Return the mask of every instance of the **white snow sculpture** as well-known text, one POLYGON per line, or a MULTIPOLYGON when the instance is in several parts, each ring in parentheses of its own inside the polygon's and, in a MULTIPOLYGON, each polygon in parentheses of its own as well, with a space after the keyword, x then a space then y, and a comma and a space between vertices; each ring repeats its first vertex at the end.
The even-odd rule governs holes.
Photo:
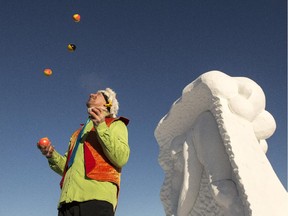
POLYGON ((273 134, 276 128, 276 124, 272 115, 265 110, 265 96, 261 88, 253 80, 242 77, 231 77, 219 71, 212 71, 203 74, 193 82, 185 87, 181 98, 175 101, 167 115, 162 118, 155 131, 155 137, 160 147, 159 162, 165 173, 165 179, 161 191, 161 199, 167 216, 288 216, 288 197, 286 191, 276 175, 265 154, 268 146, 265 140, 273 134))

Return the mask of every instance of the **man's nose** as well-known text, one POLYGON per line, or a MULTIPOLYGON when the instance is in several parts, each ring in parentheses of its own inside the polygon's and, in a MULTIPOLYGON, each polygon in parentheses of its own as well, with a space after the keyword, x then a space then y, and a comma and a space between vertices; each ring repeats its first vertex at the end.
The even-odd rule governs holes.
POLYGON ((91 93, 90 96, 90 98, 96 98, 98 96, 95 94, 91 93))

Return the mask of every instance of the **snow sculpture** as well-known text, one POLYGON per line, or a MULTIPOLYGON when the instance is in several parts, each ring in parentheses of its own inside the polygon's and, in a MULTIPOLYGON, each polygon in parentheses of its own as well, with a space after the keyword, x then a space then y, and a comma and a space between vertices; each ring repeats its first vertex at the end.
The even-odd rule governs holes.
POLYGON ((265 110, 265 96, 261 88, 253 80, 243 77, 231 77, 219 71, 211 71, 202 75, 184 88, 181 98, 174 102, 168 114, 161 119, 155 131, 155 136, 160 148, 159 163, 165 173, 165 179, 161 191, 161 199, 167 216, 281 216, 288 216, 288 197, 286 191, 276 175, 265 154, 268 146, 265 140, 273 134, 276 128, 276 124, 271 114, 265 110))

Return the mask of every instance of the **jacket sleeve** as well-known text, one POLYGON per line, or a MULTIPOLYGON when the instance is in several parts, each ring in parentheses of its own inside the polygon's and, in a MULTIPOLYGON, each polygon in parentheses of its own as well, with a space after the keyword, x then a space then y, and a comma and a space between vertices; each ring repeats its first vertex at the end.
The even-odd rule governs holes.
POLYGON ((60 154, 55 150, 54 151, 51 158, 48 159, 48 163, 51 169, 57 173, 62 176, 64 171, 65 166, 67 158, 67 154, 66 152, 64 156, 63 156, 60 154))
POLYGON ((127 162, 129 158, 130 152, 130 148, 128 142, 128 131, 126 126, 122 121, 118 120, 119 121, 115 121, 108 127, 105 122, 103 122, 96 127, 97 132, 105 155, 110 160, 112 164, 119 168, 123 167, 127 162))

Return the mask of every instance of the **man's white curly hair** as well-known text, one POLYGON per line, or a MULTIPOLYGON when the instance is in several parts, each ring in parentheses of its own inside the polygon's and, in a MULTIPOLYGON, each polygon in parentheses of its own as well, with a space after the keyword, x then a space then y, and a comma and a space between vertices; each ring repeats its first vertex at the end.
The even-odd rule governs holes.
POLYGON ((119 109, 119 105, 118 101, 116 97, 116 93, 110 88, 106 88, 105 90, 101 90, 97 91, 100 92, 106 95, 108 99, 108 102, 112 104, 110 108, 110 116, 115 118, 117 115, 119 109))

